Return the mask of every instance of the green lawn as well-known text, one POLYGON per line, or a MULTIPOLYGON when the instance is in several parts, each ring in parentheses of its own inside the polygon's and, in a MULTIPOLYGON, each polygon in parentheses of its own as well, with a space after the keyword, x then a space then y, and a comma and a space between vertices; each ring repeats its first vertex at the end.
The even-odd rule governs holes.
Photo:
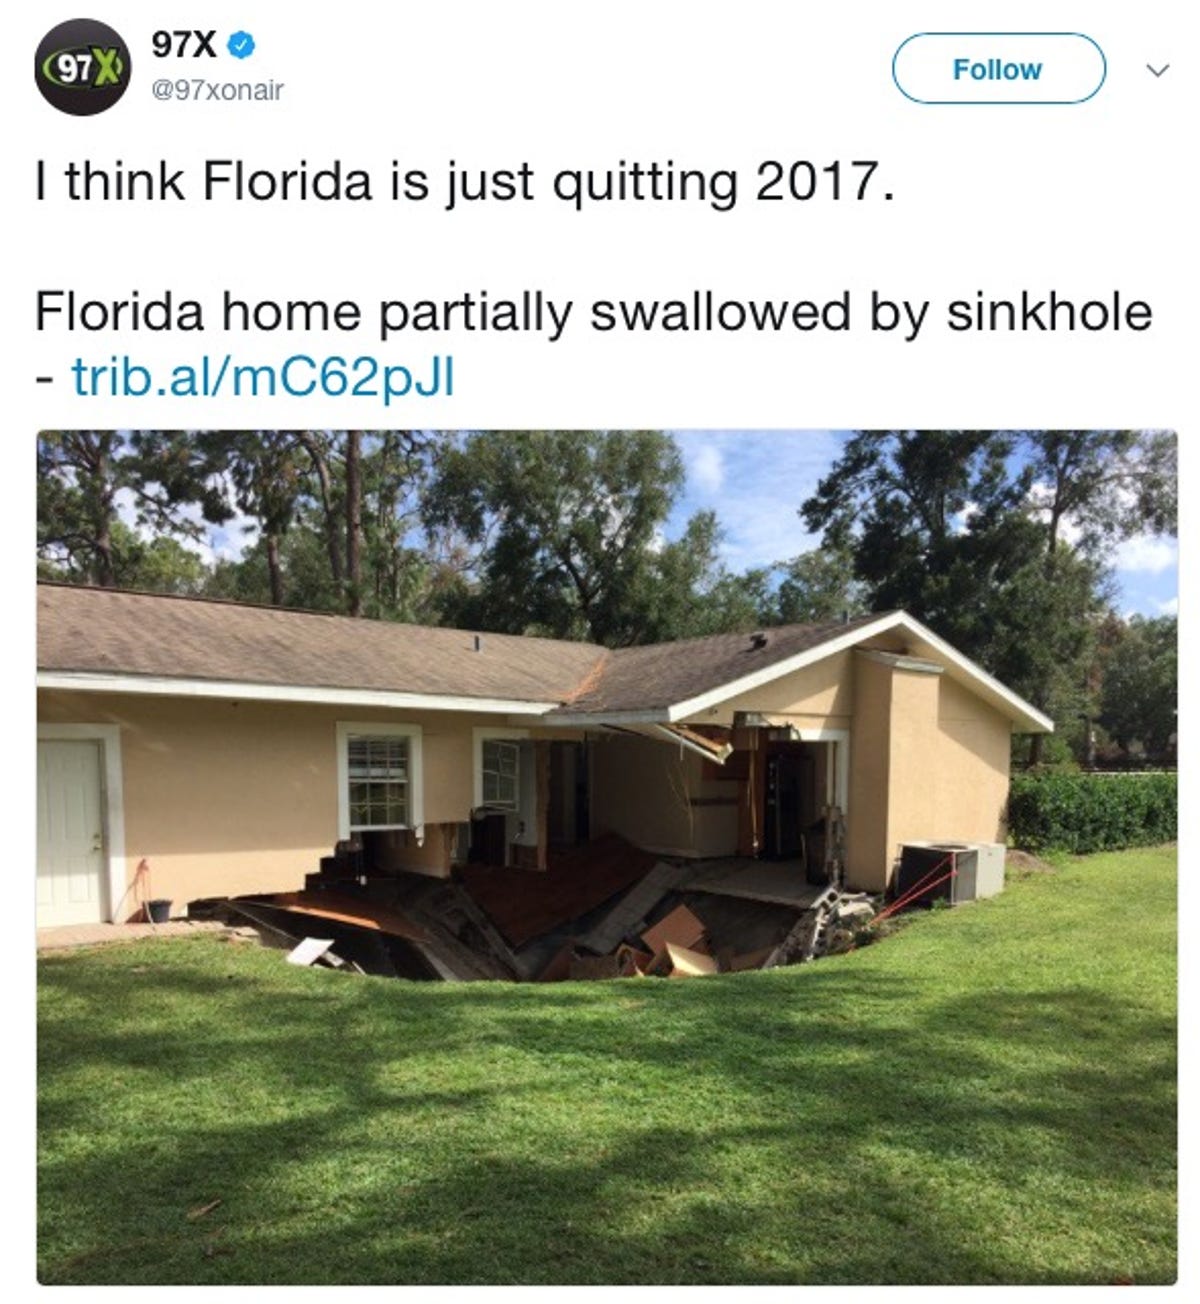
POLYGON ((726 1282, 1168 1282, 1175 1274, 1175 849, 1165 848, 1095 856, 1017 880, 995 901, 922 916, 879 945, 800 969, 710 979, 558 985, 421 985, 293 968, 276 952, 204 939, 141 944, 46 959, 40 965, 40 1263, 43 1282, 726 1282), (190 1221, 187 1212, 219 1198, 219 1208, 190 1221))

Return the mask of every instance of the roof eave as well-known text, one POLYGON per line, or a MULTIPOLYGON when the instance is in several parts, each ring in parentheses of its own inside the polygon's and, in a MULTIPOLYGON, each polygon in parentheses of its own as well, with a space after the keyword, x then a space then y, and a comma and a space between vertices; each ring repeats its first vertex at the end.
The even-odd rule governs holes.
POLYGON ((303 703, 386 709, 412 709, 542 717, 556 707, 554 702, 418 693, 311 685, 288 685, 240 681, 148 676, 82 671, 39 669, 36 680, 38 689, 210 699, 303 703))

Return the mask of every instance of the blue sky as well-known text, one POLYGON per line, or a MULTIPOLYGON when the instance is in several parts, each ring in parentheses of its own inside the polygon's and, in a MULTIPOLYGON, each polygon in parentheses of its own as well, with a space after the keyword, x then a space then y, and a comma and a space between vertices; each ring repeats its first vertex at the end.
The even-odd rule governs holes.
MULTIPOLYGON (((826 430, 766 431, 673 431, 684 458, 687 474, 686 489, 670 520, 667 534, 675 538, 689 516, 701 509, 715 509, 726 534, 721 553, 727 566, 734 571, 770 564, 819 546, 819 539, 807 533, 797 511, 839 454, 844 433, 826 430)), ((1176 539, 1141 536, 1119 546, 1114 552, 1113 565, 1118 594, 1116 605, 1121 614, 1159 615, 1176 610, 1178 590, 1178 552, 1176 539)))

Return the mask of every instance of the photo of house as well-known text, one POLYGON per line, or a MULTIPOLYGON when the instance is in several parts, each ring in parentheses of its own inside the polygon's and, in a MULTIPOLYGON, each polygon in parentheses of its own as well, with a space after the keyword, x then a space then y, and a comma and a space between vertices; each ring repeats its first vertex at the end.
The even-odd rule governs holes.
POLYGON ((886 892, 901 844, 923 841, 1003 842, 1012 734, 1051 732, 1052 721, 904 611, 609 650, 591 643, 410 625, 169 595, 44 583, 38 585, 38 921, 40 926, 128 919, 139 906, 133 883, 141 865, 177 915, 196 899, 298 890, 340 842, 360 845, 369 871, 407 870, 440 877, 464 863, 546 870, 564 850, 611 833, 656 856, 691 859, 761 858, 793 865, 798 880, 818 881, 832 849, 829 820, 844 820, 843 879, 854 890, 886 892))

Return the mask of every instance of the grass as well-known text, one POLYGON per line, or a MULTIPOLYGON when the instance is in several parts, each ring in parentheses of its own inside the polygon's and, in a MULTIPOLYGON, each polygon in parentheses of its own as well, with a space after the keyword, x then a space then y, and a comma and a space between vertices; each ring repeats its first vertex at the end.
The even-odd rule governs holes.
POLYGON ((994 901, 921 916, 884 943, 804 968, 699 980, 556 985, 421 985, 288 967, 280 953, 200 938, 47 957, 40 965, 40 1280, 49 1283, 685 1282, 690 1283, 1039 1283, 1168 1282, 1175 1276, 1175 850, 1163 848, 1093 856, 1019 879, 994 901), (219 1207, 189 1221, 188 1212, 219 1198, 219 1207))

